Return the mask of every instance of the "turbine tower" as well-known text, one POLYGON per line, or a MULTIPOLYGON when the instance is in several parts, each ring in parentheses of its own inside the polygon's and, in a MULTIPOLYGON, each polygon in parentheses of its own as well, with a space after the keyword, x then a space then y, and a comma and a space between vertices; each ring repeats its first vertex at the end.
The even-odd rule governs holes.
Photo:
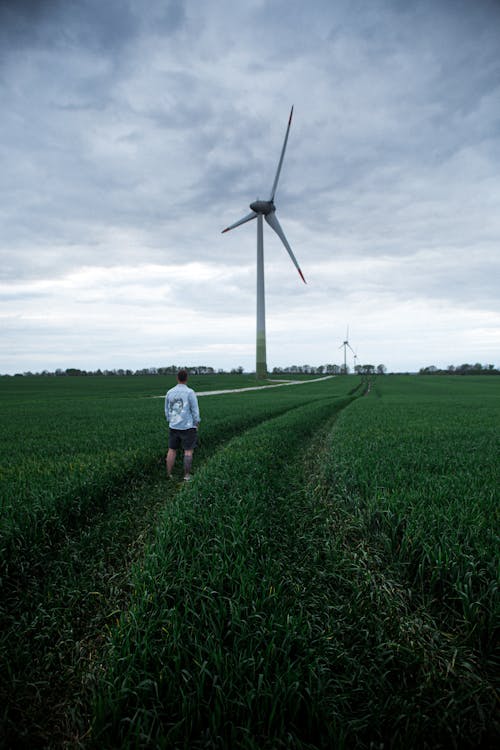
POLYGON ((305 279, 280 224, 276 215, 275 197, 286 148, 293 114, 293 107, 292 105, 285 137, 275 177, 268 200, 257 200, 250 204, 251 213, 224 229, 223 234, 253 219, 257 219, 257 321, 256 344, 256 379, 263 379, 267 377, 266 339, 265 326, 265 300, 264 265, 263 218, 275 232, 281 240, 305 284, 305 279))
POLYGON ((339 348, 339 349, 344 348, 344 374, 347 374, 346 354, 347 348, 349 348, 353 354, 356 360, 356 354, 350 345, 348 339, 349 332, 349 328, 347 328, 346 338, 339 348))

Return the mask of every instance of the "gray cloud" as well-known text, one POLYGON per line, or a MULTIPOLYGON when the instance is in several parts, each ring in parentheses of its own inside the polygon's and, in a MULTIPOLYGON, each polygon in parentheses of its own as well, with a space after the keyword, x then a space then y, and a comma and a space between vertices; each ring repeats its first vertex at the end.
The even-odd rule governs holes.
MULTIPOLYGON (((53 2, 4 2, 0 4, 0 90, 4 107, 0 124, 0 217, 2 225, 0 279, 14 291, 4 291, 0 311, 10 323, 40 302, 37 279, 48 281, 43 296, 58 311, 63 282, 88 267, 112 269, 145 265, 182 266, 192 262, 235 270, 232 278, 221 276, 207 294, 205 277, 180 282, 171 303, 202 317, 234 315, 239 300, 252 307, 255 224, 249 224, 221 237, 221 229, 244 214, 255 197, 266 197, 274 176, 290 105, 295 103, 295 116, 277 198, 279 218, 310 283, 306 293, 296 286, 296 274, 278 240, 265 228, 268 306, 274 317, 289 306, 308 316, 321 337, 324 305, 333 307, 340 332, 363 298, 380 307, 427 300, 439 319, 441 306, 498 317, 498 257, 500 178, 500 5, 495 2, 351 2, 305 4, 288 0, 208 3, 182 2, 53 2), (24 309, 16 307, 18 283, 34 283, 23 290, 24 309)), ((108 294, 110 305, 129 296, 131 307, 147 306, 147 297, 126 286, 111 290, 98 275, 98 297, 108 294)), ((30 323, 22 322, 23 342, 30 349, 30 323)), ((46 350, 59 346, 47 327, 46 350)), ((102 308, 103 324, 113 308, 102 308)), ((234 343, 239 333, 226 331, 234 343)))

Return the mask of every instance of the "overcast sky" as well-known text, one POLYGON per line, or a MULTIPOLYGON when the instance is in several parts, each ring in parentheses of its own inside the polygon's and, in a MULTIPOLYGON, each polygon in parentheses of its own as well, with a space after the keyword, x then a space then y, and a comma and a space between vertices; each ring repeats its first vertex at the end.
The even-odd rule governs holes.
POLYGON ((265 251, 268 366, 341 363, 346 328, 359 363, 384 364, 392 372, 469 362, 500 365, 500 6, 498 0, 147 0, 0 0, 0 218, 0 373, 73 367, 88 369, 207 364, 216 368, 255 367, 256 221, 223 235, 220 231, 249 212, 249 203, 270 193, 292 103, 294 115, 276 200, 277 214, 306 279, 304 286, 278 237, 265 224, 265 251))

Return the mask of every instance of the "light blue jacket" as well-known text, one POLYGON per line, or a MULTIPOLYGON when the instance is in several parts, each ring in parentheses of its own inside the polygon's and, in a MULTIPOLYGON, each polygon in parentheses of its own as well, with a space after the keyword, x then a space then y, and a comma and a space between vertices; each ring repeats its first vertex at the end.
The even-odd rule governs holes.
POLYGON ((184 430, 196 427, 200 421, 200 416, 197 397, 194 391, 183 383, 179 383, 167 392, 165 400, 165 415, 170 427, 174 429, 184 430))

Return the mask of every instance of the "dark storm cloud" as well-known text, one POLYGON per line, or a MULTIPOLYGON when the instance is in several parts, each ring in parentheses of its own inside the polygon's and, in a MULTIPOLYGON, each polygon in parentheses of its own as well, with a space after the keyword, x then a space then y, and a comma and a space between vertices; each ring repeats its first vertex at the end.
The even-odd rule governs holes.
POLYGON ((62 4, 61 0, 0 0, 0 48, 26 46, 39 42, 43 37, 43 31, 47 26, 49 20, 62 4))
POLYGON ((0 43, 3 48, 20 48, 47 44, 68 45, 79 45, 100 52, 113 53, 122 49, 139 33, 146 31, 167 34, 175 32, 182 24, 184 17, 183 0, 167 0, 162 3, 148 3, 149 13, 141 0, 53 0, 3 0, 0 4, 0 43))

